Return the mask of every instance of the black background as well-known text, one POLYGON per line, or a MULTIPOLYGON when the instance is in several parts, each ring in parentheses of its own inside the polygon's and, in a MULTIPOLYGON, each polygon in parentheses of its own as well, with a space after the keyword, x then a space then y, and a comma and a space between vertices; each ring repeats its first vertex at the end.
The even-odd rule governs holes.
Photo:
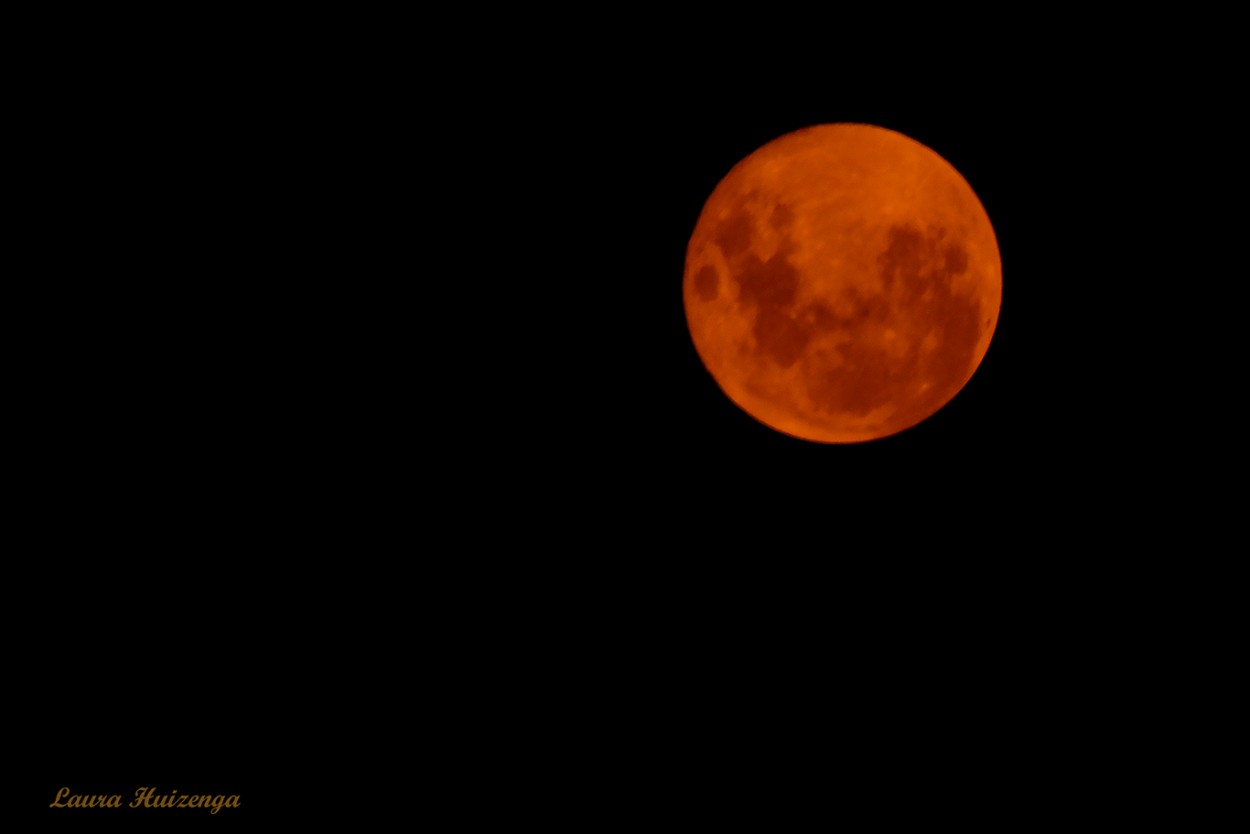
MULTIPOLYGON (((1141 734, 1140 678, 1182 659, 1174 638, 1181 626, 1218 634, 1222 607, 1189 616, 1220 570, 1204 544, 1215 509, 1184 504, 1193 464, 1211 459, 1192 407, 1219 328, 1193 327, 1194 283, 1225 268, 1201 256, 1219 232, 1200 207, 1225 146, 1218 69, 1087 25, 1052 25, 1047 35, 982 34, 955 21, 910 32, 845 22, 727 30, 603 22, 559 37, 546 21, 521 18, 442 56, 443 31, 328 20, 216 21, 212 26, 52 23, 23 67, 24 279, 13 307, 23 484, 13 509, 29 526, 14 538, 26 568, 7 585, 29 783, 15 802, 48 822, 95 825, 107 811, 48 811, 57 787, 129 796, 137 786, 241 794, 237 822, 356 811, 403 798, 402 816, 452 798, 465 815, 616 817, 680 799, 688 813, 778 814, 779 804, 854 793, 897 804, 900 792, 985 811, 985 789, 947 791, 948 779, 996 785, 1000 800, 1018 809, 1035 786, 999 766, 1151 757, 1141 734), (974 187, 994 225, 1003 261, 1004 303, 990 351, 968 386, 932 419, 894 437, 852 446, 815 445, 774 433, 735 408, 701 366, 686 331, 680 293, 686 243, 707 195, 736 162, 771 139, 807 125, 844 121, 878 124, 916 138, 949 160, 974 187), (1144 556, 1143 543, 1177 527, 1190 562, 1144 556), (1185 118, 1211 125, 1198 141, 1185 118)), ((166 812, 144 811, 117 821, 161 826, 166 812)))

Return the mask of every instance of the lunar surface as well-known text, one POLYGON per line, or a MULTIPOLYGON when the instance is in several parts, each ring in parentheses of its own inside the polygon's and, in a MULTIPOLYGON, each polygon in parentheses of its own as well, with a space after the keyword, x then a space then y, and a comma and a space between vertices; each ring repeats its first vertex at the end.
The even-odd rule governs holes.
POLYGON ((774 140, 738 163, 716 187, 700 215, 687 250, 683 290, 687 320, 695 348, 711 375, 732 401, 764 425, 796 437, 824 443, 855 443, 892 435, 925 420, 949 402, 970 379, 988 350, 1001 305, 1002 275, 997 241, 987 213, 966 180, 933 150, 899 133, 868 125, 832 124, 807 128, 774 140))

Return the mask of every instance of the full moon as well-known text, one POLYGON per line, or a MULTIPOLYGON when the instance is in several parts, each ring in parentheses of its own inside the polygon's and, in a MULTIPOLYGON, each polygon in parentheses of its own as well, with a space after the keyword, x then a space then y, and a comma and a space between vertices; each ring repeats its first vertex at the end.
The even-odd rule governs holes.
POLYGON ((728 398, 758 421, 790 436, 825 443, 856 443, 890 436, 922 422, 947 404, 969 381, 988 350, 1002 302, 1002 275, 998 244, 987 213, 970 185, 953 166, 925 145, 892 130, 861 124, 826 124, 803 129, 769 142, 734 166, 707 199, 688 245, 683 284, 685 312, 693 343, 704 365, 728 398))

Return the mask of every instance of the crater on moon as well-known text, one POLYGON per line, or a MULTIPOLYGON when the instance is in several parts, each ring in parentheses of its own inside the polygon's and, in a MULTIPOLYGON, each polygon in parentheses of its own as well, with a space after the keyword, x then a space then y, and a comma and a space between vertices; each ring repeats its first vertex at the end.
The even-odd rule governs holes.
POLYGON ((714 268, 705 265, 696 275, 694 281, 694 290, 702 301, 712 301, 717 297, 719 290, 719 278, 714 268))

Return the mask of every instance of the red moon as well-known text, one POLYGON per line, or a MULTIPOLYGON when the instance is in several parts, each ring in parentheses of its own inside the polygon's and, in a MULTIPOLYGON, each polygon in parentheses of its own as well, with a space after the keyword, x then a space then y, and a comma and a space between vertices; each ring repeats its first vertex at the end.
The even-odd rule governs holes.
POLYGON ((988 350, 1002 302, 1002 271, 997 241, 987 213, 968 182, 935 151, 897 132, 863 124, 829 124, 801 129, 770 142, 738 163, 715 188, 702 210, 687 249, 683 293, 687 321, 698 356, 726 395, 759 422, 794 437, 825 443, 855 443, 889 436, 920 423, 946 405, 968 382, 988 350))

